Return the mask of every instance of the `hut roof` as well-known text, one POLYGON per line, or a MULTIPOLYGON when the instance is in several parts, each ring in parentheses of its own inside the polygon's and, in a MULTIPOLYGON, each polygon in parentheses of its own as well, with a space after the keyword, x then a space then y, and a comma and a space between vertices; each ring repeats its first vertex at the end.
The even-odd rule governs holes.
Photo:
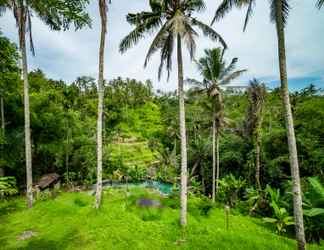
POLYGON ((56 173, 51 173, 49 174, 43 175, 40 179, 40 180, 34 185, 41 188, 42 189, 49 187, 50 185, 54 183, 58 180, 60 176, 56 173))

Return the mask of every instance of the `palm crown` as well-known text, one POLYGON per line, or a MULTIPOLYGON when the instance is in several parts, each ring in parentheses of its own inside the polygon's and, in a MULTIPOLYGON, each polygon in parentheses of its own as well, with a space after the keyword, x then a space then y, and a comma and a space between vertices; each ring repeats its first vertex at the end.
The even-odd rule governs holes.
POLYGON ((221 92, 221 86, 228 84, 233 80, 242 75, 247 70, 235 70, 238 59, 234 57, 229 65, 227 65, 223 57, 224 55, 224 50, 217 48, 212 49, 205 49, 205 57, 200 58, 196 63, 199 72, 203 78, 203 81, 198 81, 194 79, 187 79, 187 82, 193 85, 194 89, 199 92, 204 92, 208 94, 208 96, 212 98, 212 105, 210 108, 214 114, 214 118, 217 124, 217 127, 221 127, 224 122, 224 110, 222 97, 221 92))
POLYGON ((196 47, 195 39, 198 35, 197 31, 193 28, 197 28, 202 31, 204 35, 209 37, 212 41, 220 41, 223 47, 226 48, 226 43, 218 33, 207 25, 191 16, 195 12, 199 12, 205 10, 205 5, 203 0, 149 0, 151 11, 144 11, 139 13, 127 15, 127 20, 130 24, 135 26, 135 29, 126 36, 122 41, 120 45, 120 50, 122 53, 133 46, 142 38, 146 35, 158 30, 158 31, 147 53, 144 66, 146 66, 151 57, 155 52, 160 51, 161 53, 161 59, 158 73, 159 79, 160 79, 164 66, 166 67, 168 74, 168 78, 172 67, 172 54, 175 42, 178 36, 184 40, 190 53, 191 58, 193 58, 196 47))
POLYGON ((26 21, 26 29, 29 33, 30 45, 33 55, 34 53, 34 48, 32 36, 32 28, 31 17, 35 14, 48 26, 53 30, 68 30, 72 22, 76 29, 78 29, 91 24, 91 20, 88 14, 84 11, 85 7, 89 2, 89 0, 74 0, 66 1, 62 0, 48 1, 30 0, 26 1, 22 0, 0 0, 0 16, 8 9, 12 11, 16 21, 18 27, 19 25, 19 10, 23 7, 24 17, 26 21))

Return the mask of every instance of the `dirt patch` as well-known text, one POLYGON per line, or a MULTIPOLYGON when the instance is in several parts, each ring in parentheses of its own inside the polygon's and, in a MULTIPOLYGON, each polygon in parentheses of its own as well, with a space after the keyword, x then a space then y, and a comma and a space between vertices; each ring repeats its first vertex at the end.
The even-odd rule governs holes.
POLYGON ((38 234, 36 232, 30 231, 24 231, 23 233, 18 236, 17 235, 17 240, 26 240, 30 238, 34 237, 38 234))

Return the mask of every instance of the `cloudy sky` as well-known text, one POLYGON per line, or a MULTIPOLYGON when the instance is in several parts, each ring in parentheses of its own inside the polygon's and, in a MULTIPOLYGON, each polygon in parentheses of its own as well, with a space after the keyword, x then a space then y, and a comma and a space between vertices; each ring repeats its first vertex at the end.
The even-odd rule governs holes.
MULTIPOLYGON (((99 33, 100 27, 97 1, 92 0, 88 9, 93 20, 92 29, 88 28, 80 31, 54 32, 49 30, 37 17, 33 17, 33 32, 36 51, 36 57, 29 56, 30 69, 40 68, 50 77, 54 79, 61 79, 70 82, 83 75, 97 76, 98 66, 98 59, 99 33)), ((223 36, 229 47, 226 56, 228 61, 235 56, 239 58, 239 68, 249 69, 247 73, 235 82, 245 86, 248 80, 255 77, 267 82, 270 87, 278 86, 278 68, 276 35, 274 25, 269 22, 269 6, 268 1, 258 1, 253 17, 246 32, 242 33, 242 26, 244 18, 244 12, 234 11, 222 21, 212 27, 223 36)), ((287 61, 290 89, 299 89, 311 83, 324 88, 324 10, 320 11, 314 8, 315 0, 291 0, 292 8, 286 32, 287 61)), ((109 7, 108 34, 107 47, 105 61, 105 79, 112 79, 118 76, 134 78, 141 80, 152 79, 155 89, 170 90, 175 89, 177 85, 176 62, 169 82, 164 76, 159 83, 157 79, 157 69, 159 61, 158 54, 152 59, 148 67, 144 70, 143 65, 145 54, 153 37, 149 36, 125 54, 121 55, 118 50, 119 41, 133 28, 126 21, 125 17, 127 13, 148 9, 148 0, 113 0, 109 7)), ((0 30, 13 41, 17 41, 17 33, 12 13, 6 13, 0 20, 0 30)), ((207 10, 203 13, 196 16, 206 23, 209 23, 220 0, 206 0, 207 10)), ((186 52, 184 59, 184 69, 185 77, 199 78, 195 66, 189 59, 186 52)), ((202 37, 198 39, 196 58, 202 56, 204 49, 221 45, 211 42, 206 38, 202 37)))

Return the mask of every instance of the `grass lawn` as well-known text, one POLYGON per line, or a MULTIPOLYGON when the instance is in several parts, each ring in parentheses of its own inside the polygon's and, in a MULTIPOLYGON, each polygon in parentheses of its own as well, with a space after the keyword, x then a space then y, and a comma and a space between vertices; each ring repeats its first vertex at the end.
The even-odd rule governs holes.
MULTIPOLYGON (((163 249, 189 249, 193 250, 202 249, 241 249, 248 250, 265 249, 274 250, 295 249, 295 241, 286 237, 280 237, 271 229, 265 226, 260 219, 252 218, 239 215, 231 215, 229 230, 225 230, 224 210, 217 208, 213 208, 206 213, 206 203, 197 198, 191 198, 188 205, 189 209, 188 224, 186 230, 181 230, 178 224, 179 211, 176 199, 163 198, 146 190, 136 188, 130 190, 128 196, 124 190, 105 190, 103 207, 98 212, 91 207, 95 198, 85 193, 62 193, 53 200, 41 201, 36 202, 34 208, 26 211, 23 199, 18 199, 0 204, 0 249, 40 249, 44 250, 57 249, 146 249, 154 250, 163 249), (139 208, 136 204, 136 200, 141 197, 161 199, 162 208, 139 208), (24 231, 34 231, 34 236, 25 240, 17 240, 24 231)), ((311 245, 308 249, 324 249, 316 245, 311 245)))

